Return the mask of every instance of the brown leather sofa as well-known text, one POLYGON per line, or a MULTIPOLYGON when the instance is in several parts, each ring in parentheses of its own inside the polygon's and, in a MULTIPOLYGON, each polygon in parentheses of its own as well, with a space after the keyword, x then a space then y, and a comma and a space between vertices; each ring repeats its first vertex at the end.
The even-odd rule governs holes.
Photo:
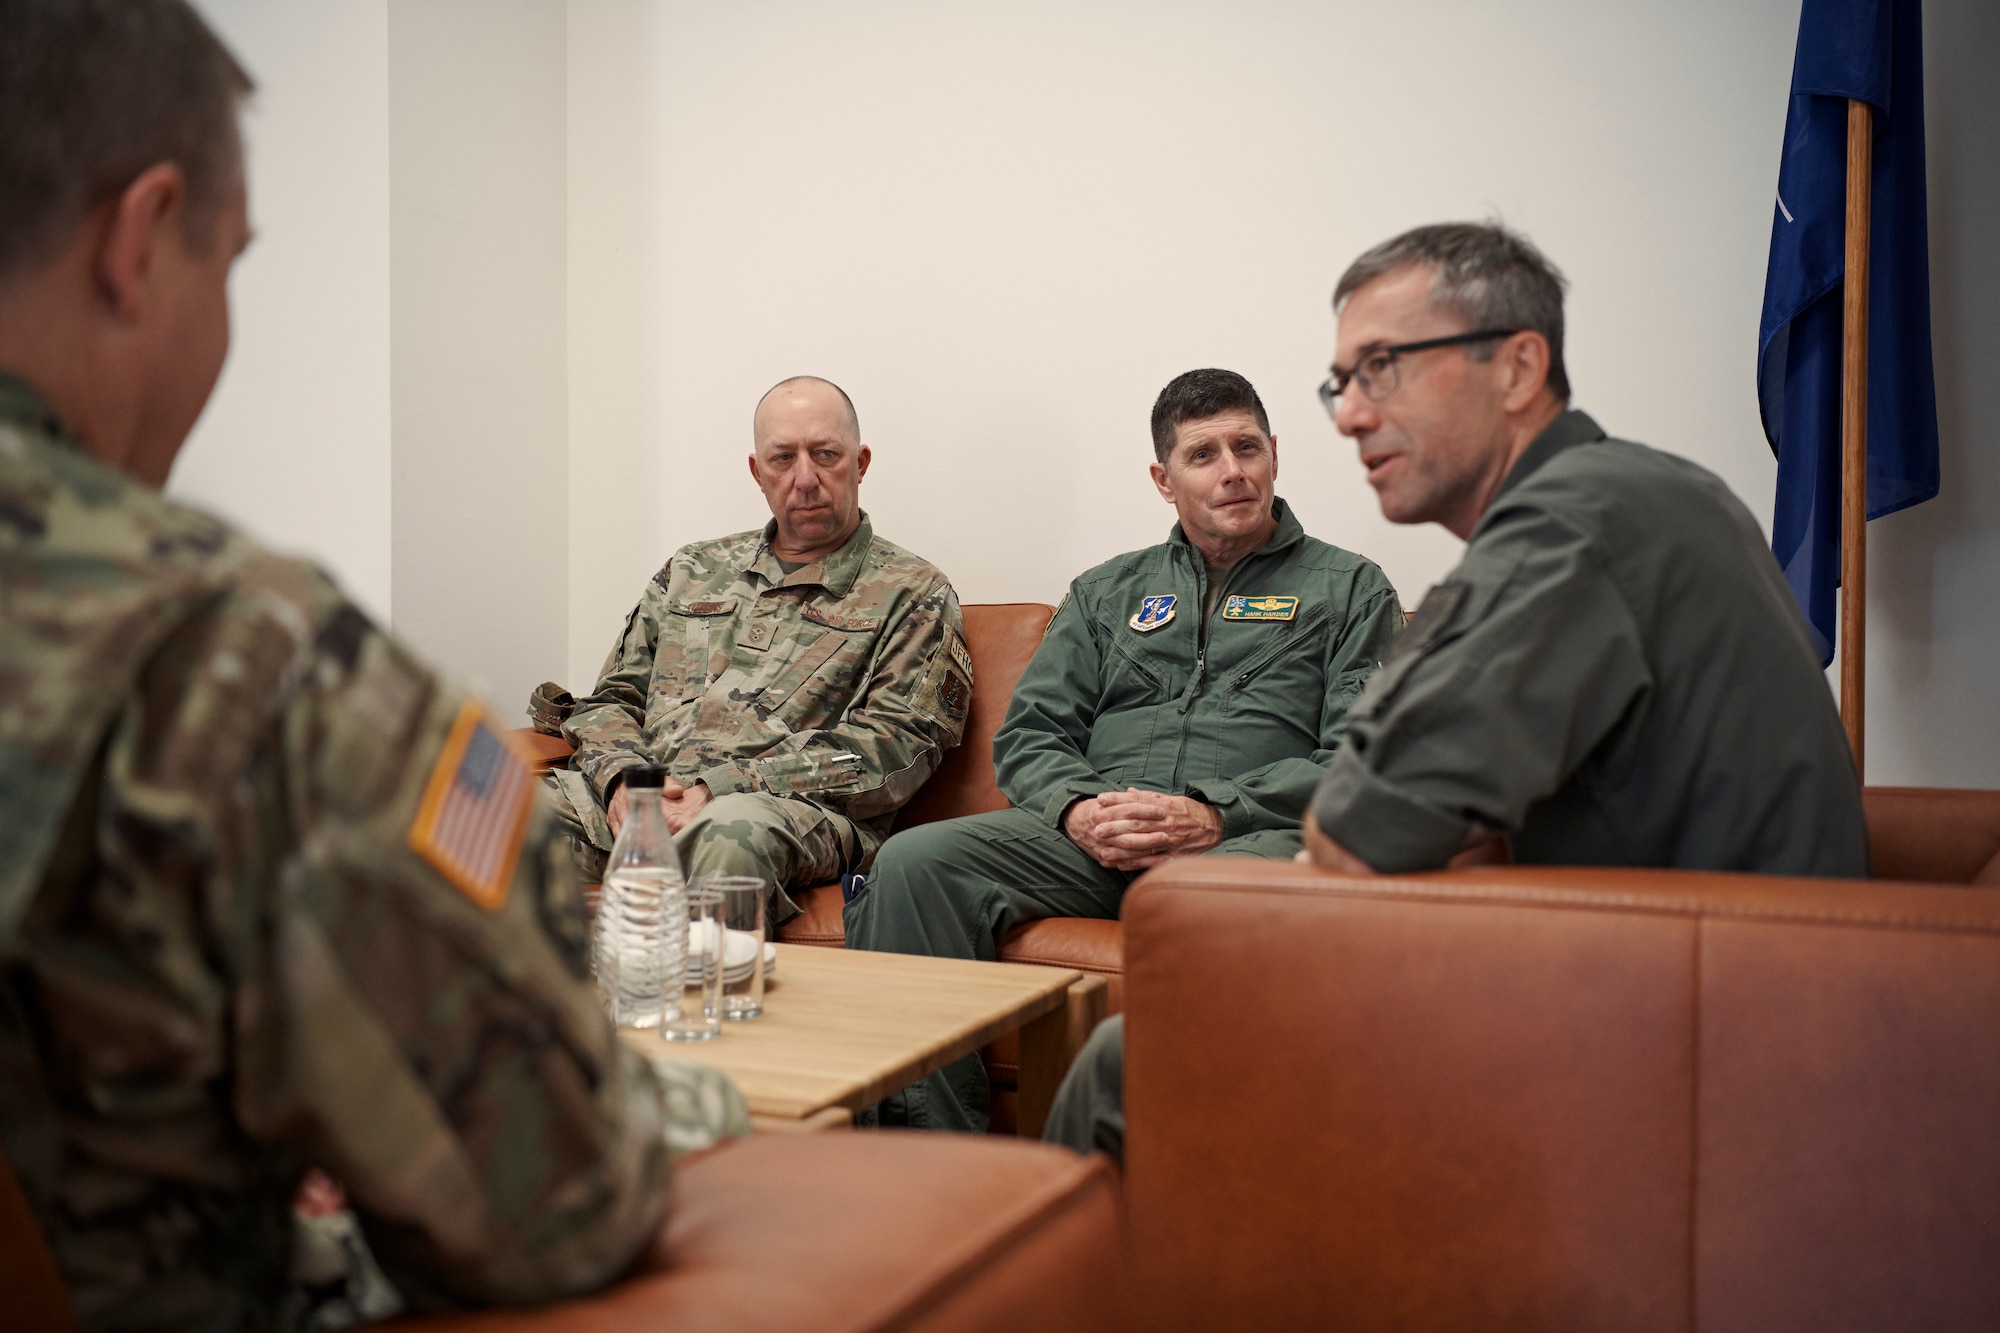
MULTIPOLYGON (((1147 875, 1126 900, 1127 1243, 1137 1326, 1203 1329, 1924 1330, 2000 1329, 2000 894, 1954 887, 1662 872, 1502 867, 1353 880, 1286 863, 1219 857, 1182 860, 1147 875)), ((1992 844, 1968 833, 1905 841, 1886 821, 1937 802, 1898 796, 1870 803, 1879 863, 1992 875, 1992 844)))
MULTIPOLYGON (((666 1225, 630 1276, 598 1296, 548 1307, 395 1321, 386 1328, 497 1333, 602 1333, 626 1329, 727 1330, 731 1333, 872 1333, 877 1330, 982 1330, 999 1333, 1030 1327, 1070 1333, 1105 1333, 1125 1326, 1117 1183, 1108 1161, 1041 1145, 969 1137, 884 1132, 754 1136, 681 1161, 676 1170, 673 1203, 666 1225)), ((76 1327, 67 1294, 8 1163, 0 1156, 0 1329, 56 1333, 76 1327)))

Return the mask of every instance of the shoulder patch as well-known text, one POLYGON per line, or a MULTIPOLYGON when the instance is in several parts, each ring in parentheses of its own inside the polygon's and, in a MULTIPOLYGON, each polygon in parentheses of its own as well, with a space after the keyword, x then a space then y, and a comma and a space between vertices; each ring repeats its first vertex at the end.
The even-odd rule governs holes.
POLYGON ((1451 618, 1468 591, 1464 583, 1446 582, 1433 586, 1393 640, 1385 665, 1424 652, 1451 618))
POLYGON ((481 704, 468 700, 460 709, 430 775, 408 838, 410 846, 476 905, 491 913, 505 904, 533 798, 534 780, 528 767, 504 739, 481 704))

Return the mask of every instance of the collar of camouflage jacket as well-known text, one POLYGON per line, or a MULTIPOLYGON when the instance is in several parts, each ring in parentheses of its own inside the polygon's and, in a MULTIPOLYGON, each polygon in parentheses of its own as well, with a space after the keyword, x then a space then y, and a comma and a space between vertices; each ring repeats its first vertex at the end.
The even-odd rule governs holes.
POLYGON ((1588 414, 1576 409, 1568 409, 1555 419, 1528 447, 1516 461, 1494 495, 1494 502, 1559 454, 1571 448, 1608 439, 1601 427, 1588 414))
MULTIPOLYGON (((1301 524, 1282 497, 1274 497, 1272 512, 1277 521, 1277 526, 1270 540, 1257 550, 1244 557, 1249 559, 1281 551, 1303 540, 1305 535, 1301 524)), ((1177 521, 1170 530, 1169 544, 1194 549, 1186 536, 1182 525, 1177 521)))
POLYGON ((80 444, 50 406, 33 387, 4 368, 0 368, 0 421, 20 426, 27 432, 70 447, 81 448, 80 444))
POLYGON ((758 575, 771 587, 824 586, 836 599, 845 597, 860 574, 872 543, 872 524, 864 509, 856 530, 842 546, 829 555, 787 574, 774 552, 773 543, 776 533, 776 519, 768 521, 755 554, 745 572, 758 575))

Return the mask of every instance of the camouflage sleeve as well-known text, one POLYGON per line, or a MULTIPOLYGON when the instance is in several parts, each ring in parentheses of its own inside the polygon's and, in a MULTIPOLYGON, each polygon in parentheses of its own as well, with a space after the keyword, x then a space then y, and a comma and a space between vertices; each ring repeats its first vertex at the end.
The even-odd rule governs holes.
MULTIPOLYGON (((257 801, 229 803, 216 837, 225 861, 276 887, 262 895, 261 923, 230 935, 244 979, 236 1003, 234 1101, 243 1129, 320 1166, 345 1185, 380 1261, 413 1304, 532 1303, 586 1291, 612 1280, 656 1231, 667 1200, 664 1091, 647 1065, 622 1048, 587 983, 582 906, 523 764, 483 708, 444 686, 349 606, 324 616, 289 617, 320 626, 247 770, 259 774, 257 801)), ((303 608, 332 594, 316 574, 273 562, 280 572, 247 592, 267 606, 303 608)), ((275 653, 246 633, 243 642, 205 646, 201 658, 249 663, 235 684, 249 685, 275 653)), ((201 763, 229 773, 238 738, 211 731, 201 763)))
POLYGON ((753 759, 725 761, 701 772, 701 780, 715 796, 742 790, 808 796, 857 821, 890 814, 905 804, 962 737, 973 685, 971 656, 964 643, 962 614, 952 585, 940 578, 922 591, 879 642, 863 685, 833 725, 795 732, 753 759))
POLYGON ((561 732, 577 748, 571 764, 585 775, 601 802, 615 777, 629 767, 654 762, 644 744, 644 729, 661 626, 674 565, 671 561, 649 582, 603 666, 593 692, 577 701, 561 732))

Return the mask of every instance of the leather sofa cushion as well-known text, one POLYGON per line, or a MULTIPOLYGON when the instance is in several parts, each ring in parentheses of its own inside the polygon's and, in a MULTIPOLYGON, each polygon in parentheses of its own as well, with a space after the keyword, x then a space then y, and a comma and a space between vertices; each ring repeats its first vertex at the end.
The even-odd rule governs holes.
POLYGON ((1091 1332, 1121 1327, 1123 1291, 1116 1184, 1108 1159, 993 1138, 882 1132, 754 1136, 679 1164, 668 1223, 635 1274, 604 1294, 554 1307, 402 1321, 388 1327, 469 1333, 598 1333, 642 1329, 861 1333, 864 1329, 1091 1332))
POLYGON ((1870 839, 1873 877, 1880 879, 2000 886, 2000 790, 1869 787, 1863 793, 1870 839))
POLYGON ((1213 856, 1156 869, 1128 895, 1126 1205, 1139 1323, 1159 1327, 1521 1328, 1600 1330, 2000 1328, 2000 1042, 2000 895, 1954 888, 1736 875, 1519 867, 1361 880, 1266 861, 1213 856))

